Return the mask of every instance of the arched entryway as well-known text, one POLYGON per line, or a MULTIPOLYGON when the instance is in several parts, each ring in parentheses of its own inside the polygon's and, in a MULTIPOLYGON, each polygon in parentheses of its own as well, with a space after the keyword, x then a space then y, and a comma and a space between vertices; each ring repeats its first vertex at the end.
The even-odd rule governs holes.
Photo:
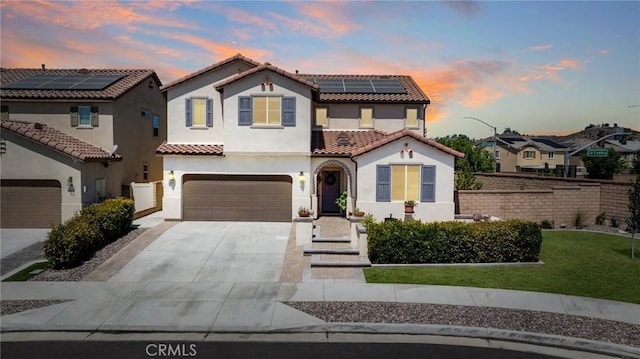
POLYGON ((349 209, 352 201, 351 198, 353 194, 353 181, 351 171, 347 165, 338 160, 327 160, 318 165, 314 171, 313 194, 317 199, 317 207, 316 209, 319 216, 344 216, 349 209), (335 202, 341 196, 344 191, 347 191, 347 211, 342 211, 335 202))

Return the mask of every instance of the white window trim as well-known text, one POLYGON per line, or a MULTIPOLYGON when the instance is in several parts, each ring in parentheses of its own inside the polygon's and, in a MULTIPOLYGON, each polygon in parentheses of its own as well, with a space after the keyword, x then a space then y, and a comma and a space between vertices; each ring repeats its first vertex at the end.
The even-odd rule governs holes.
POLYGON ((263 123, 265 124, 256 124, 253 120, 253 116, 255 115, 255 111, 254 102, 252 105, 252 124, 249 128, 285 128, 282 124, 282 100, 284 96, 283 94, 270 94, 268 95, 260 94, 258 95, 251 95, 253 103, 255 98, 261 97, 268 98, 265 102, 266 106, 266 117, 265 119, 268 123, 269 103, 269 98, 279 98, 280 102, 279 123, 275 124, 263 123))
POLYGON ((533 160, 535 155, 535 151, 531 150, 525 150, 525 158, 523 159, 529 160, 533 160), (531 154, 531 156, 528 155, 531 154))

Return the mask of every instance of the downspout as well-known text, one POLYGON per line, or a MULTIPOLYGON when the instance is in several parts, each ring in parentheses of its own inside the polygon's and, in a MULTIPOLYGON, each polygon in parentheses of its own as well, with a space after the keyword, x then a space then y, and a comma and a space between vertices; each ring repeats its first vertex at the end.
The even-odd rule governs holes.
MULTIPOLYGON (((357 177, 358 167, 358 163, 354 160, 353 156, 350 155, 349 157, 352 162, 354 163, 355 169, 354 174, 352 180, 352 186, 351 186, 355 191, 356 193, 352 193, 352 197, 356 199, 357 200, 357 192, 358 188, 356 183, 355 182, 357 177)), ((355 210, 356 206, 353 206, 352 210, 355 210)))

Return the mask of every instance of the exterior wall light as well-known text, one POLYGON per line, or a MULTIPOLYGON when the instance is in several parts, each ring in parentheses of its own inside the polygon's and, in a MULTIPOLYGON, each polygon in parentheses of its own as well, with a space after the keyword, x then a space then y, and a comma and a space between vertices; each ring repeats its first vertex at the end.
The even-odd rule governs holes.
POLYGON ((300 184, 304 184, 306 180, 303 171, 300 171, 298 178, 298 179, 300 183, 300 184))
POLYGON ((169 181, 175 181, 175 177, 174 172, 173 170, 170 170, 168 174, 168 177, 169 181))
POLYGON ((67 182, 67 191, 72 194, 75 193, 75 188, 73 184, 73 177, 71 176, 69 176, 67 182))

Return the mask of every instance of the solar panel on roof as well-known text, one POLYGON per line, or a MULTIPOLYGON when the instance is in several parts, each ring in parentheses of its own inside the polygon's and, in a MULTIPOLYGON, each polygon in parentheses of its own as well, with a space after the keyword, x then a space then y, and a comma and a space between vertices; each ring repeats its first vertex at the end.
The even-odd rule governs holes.
POLYGON ((500 137, 500 139, 511 144, 512 144, 515 142, 525 142, 526 140, 521 138, 513 137, 500 137))
POLYGON ((564 146, 552 140, 544 138, 533 138, 533 141, 539 142, 554 148, 566 148, 566 146, 564 146))
POLYGON ((320 93, 347 93, 370 94, 406 94, 407 92, 397 79, 387 78, 389 79, 361 79, 345 78, 323 79, 314 78, 313 81, 320 86, 320 93))
POLYGON ((4 89, 19 89, 42 90, 101 90, 107 87, 123 77, 123 75, 106 75, 84 74, 69 74, 65 75, 53 74, 43 74, 32 76, 28 78, 14 82, 5 86, 4 89))

